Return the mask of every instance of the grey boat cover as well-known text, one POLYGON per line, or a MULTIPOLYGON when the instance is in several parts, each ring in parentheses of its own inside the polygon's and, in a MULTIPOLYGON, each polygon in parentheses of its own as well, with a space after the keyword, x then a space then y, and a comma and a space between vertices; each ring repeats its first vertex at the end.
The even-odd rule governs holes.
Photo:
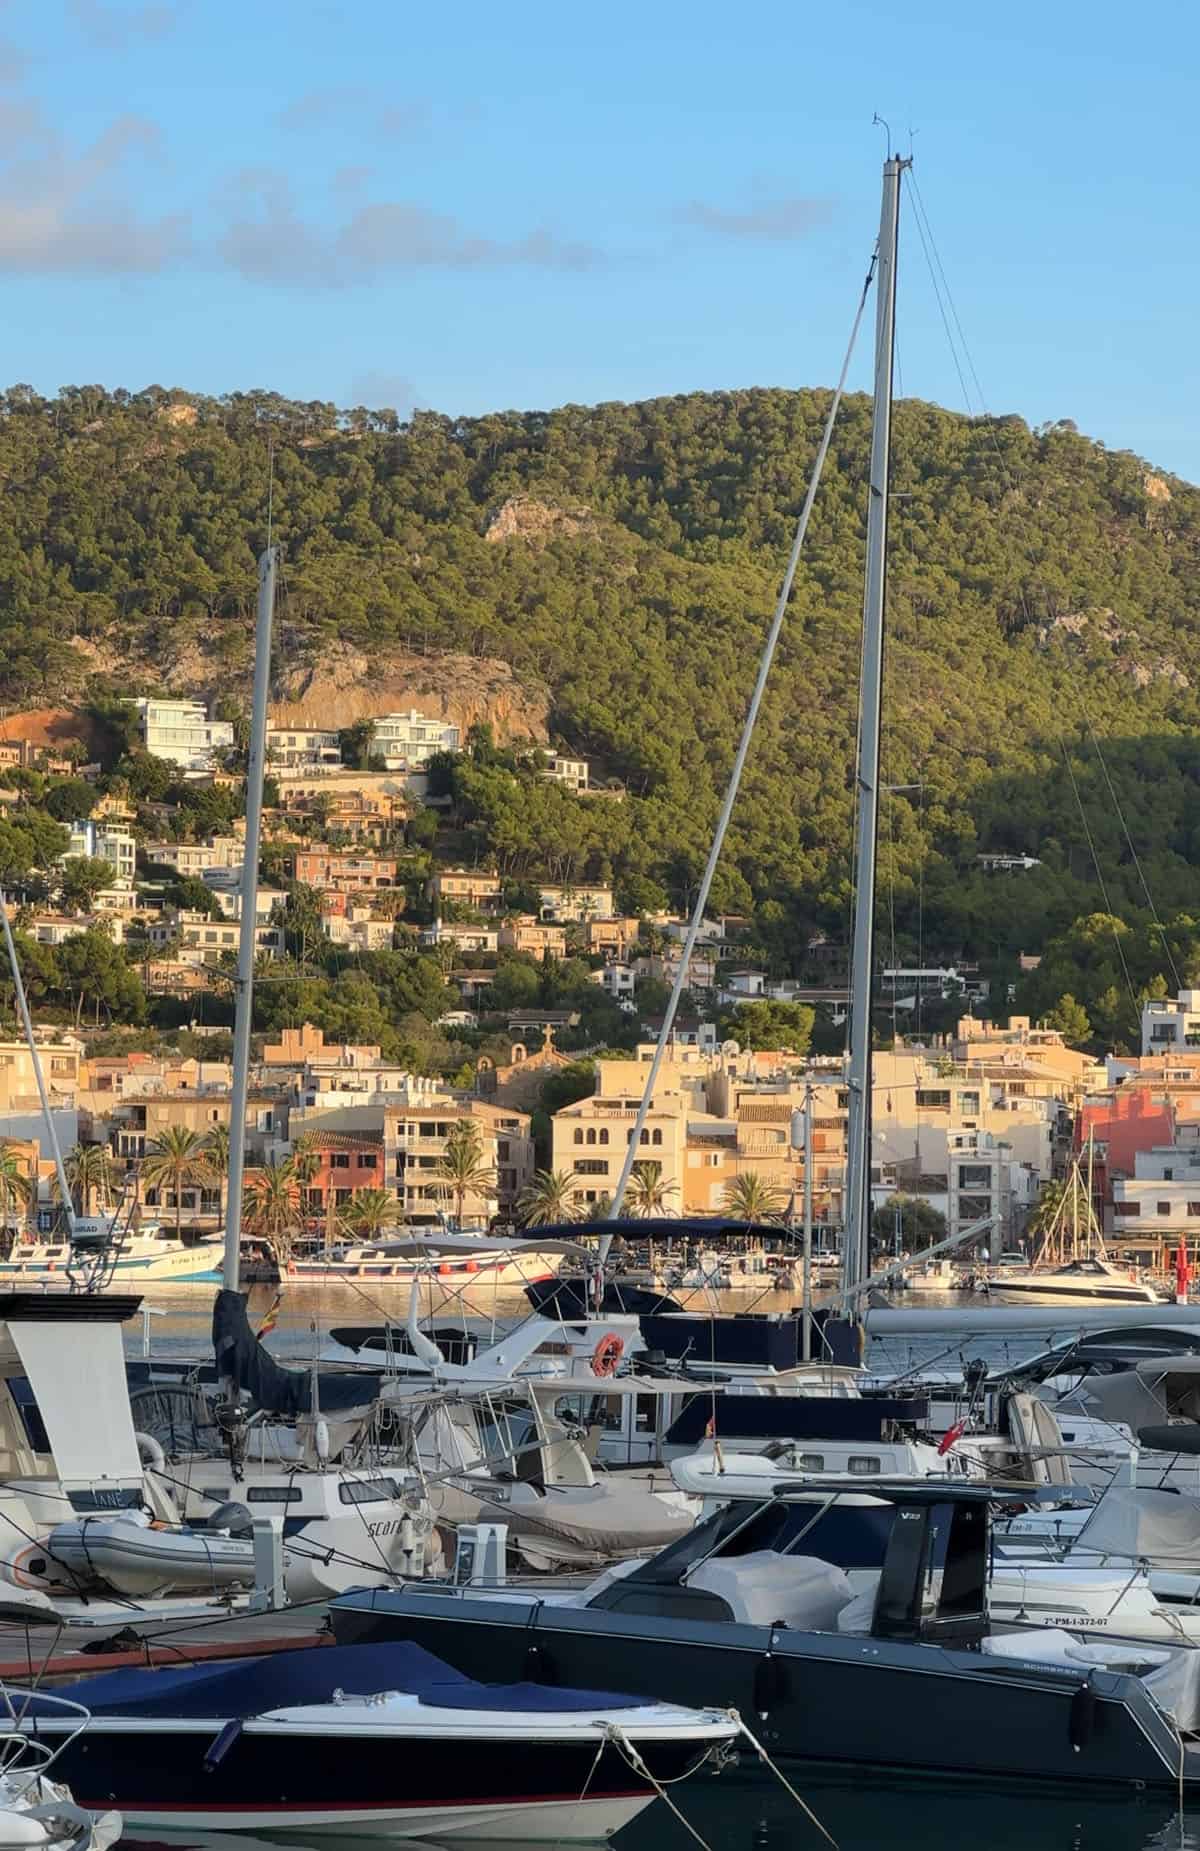
POLYGON ((1165 1424, 1171 1420, 1200 1421, 1200 1356, 1176 1356, 1141 1360, 1134 1368, 1107 1376, 1090 1376, 1072 1393, 1071 1401, 1082 1405, 1082 1410, 1128 1427, 1135 1432, 1144 1427, 1165 1424))
POLYGON ((1106 1491, 1072 1545, 1073 1550, 1086 1550, 1133 1559, 1151 1559, 1162 1564, 1186 1564, 1200 1573, 1200 1500, 1170 1492, 1113 1487, 1106 1491))

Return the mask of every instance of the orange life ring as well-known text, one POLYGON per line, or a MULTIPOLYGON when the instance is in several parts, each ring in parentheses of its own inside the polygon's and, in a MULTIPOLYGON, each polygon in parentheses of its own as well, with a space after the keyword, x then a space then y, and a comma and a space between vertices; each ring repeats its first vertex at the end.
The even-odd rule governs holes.
POLYGON ((614 1374, 624 1351, 624 1343, 622 1338, 614 1333, 610 1332, 601 1338, 593 1354, 591 1364, 592 1372, 599 1377, 608 1377, 614 1374))

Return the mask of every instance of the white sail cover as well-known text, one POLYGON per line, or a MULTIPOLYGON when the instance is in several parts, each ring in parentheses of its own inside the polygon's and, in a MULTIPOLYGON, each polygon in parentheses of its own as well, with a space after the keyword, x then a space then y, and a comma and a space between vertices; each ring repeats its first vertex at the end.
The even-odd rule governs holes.
POLYGON ((26 1322, 13 1319, 8 1324, 9 1334, 30 1384, 49 1439, 58 1476, 66 1489, 102 1484, 139 1485, 143 1477, 130 1407, 120 1322, 106 1320, 61 1322, 51 1319, 26 1322))
POLYGON ((1113 1487, 1104 1494, 1073 1545, 1074 1549, 1093 1551, 1108 1555, 1190 1565, 1200 1572, 1200 1500, 1167 1492, 1113 1487))

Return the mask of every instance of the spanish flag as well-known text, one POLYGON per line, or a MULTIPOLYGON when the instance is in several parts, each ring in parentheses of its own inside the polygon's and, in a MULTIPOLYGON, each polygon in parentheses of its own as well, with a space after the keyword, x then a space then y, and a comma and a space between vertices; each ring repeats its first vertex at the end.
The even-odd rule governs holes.
POLYGON ((256 1334, 260 1341, 273 1331, 277 1323, 279 1311, 283 1296, 282 1290, 278 1290, 256 1334))

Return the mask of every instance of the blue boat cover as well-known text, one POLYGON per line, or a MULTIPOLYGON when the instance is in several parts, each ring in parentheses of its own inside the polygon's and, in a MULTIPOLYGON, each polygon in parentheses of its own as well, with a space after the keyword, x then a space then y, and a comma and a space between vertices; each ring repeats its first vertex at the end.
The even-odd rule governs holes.
MULTIPOLYGON (((590 1711, 637 1707, 645 1698, 524 1683, 498 1687, 474 1682, 414 1643, 395 1642, 286 1650, 229 1664, 162 1670, 140 1668, 112 1672, 55 1689, 54 1695, 80 1703, 95 1715, 164 1718, 246 1719, 274 1710, 329 1702, 335 1690, 361 1696, 399 1690, 433 1707, 519 1712, 590 1711)), ((34 1696, 22 1713, 50 1717, 57 1712, 34 1696)))

